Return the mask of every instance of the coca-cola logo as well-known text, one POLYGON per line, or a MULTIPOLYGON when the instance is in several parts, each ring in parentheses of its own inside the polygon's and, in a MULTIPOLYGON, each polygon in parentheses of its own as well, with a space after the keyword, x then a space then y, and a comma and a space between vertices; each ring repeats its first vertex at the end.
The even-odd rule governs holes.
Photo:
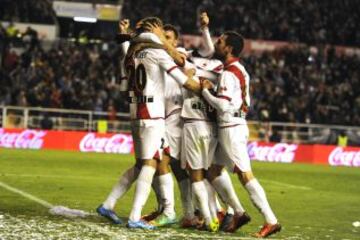
POLYGON ((298 147, 299 146, 295 144, 279 143, 272 146, 259 146, 258 142, 250 142, 247 147, 248 149, 248 153, 251 160, 255 160, 271 162, 277 162, 290 163, 294 161, 295 153, 295 152, 298 147))
POLYGON ((131 135, 123 134, 116 134, 110 137, 96 137, 96 133, 89 133, 83 137, 79 145, 80 151, 83 152, 94 152, 113 153, 117 153, 126 154, 131 153, 133 146, 133 141, 131 135))
POLYGON ((341 147, 336 147, 330 154, 328 158, 328 161, 330 165, 335 166, 347 166, 360 167, 360 150, 356 151, 347 151, 345 150, 341 147))
POLYGON ((0 128, 0 147, 11 148, 35 149, 41 149, 43 145, 44 141, 43 137, 46 135, 46 131, 30 130, 24 130, 20 132, 16 133, 6 132, 4 128, 0 128))

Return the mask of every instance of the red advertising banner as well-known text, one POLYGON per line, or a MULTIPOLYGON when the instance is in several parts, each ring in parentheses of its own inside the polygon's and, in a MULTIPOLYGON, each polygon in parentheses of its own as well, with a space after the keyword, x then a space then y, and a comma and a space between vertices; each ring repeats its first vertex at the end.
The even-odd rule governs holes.
POLYGON ((127 133, 111 134, 103 134, 88 132, 66 131, 54 131, 36 130, 4 129, 0 128, 0 147, 30 149, 47 149, 68 150, 86 152, 92 152, 115 153, 127 154, 133 152, 133 142, 131 134, 127 133))
MULTIPOLYGON (((94 152, 109 153, 126 154, 133 153, 133 142, 131 134, 127 133, 110 134, 102 134, 90 132, 62 131, 51 131, 23 129, 6 129, 0 128, 0 147, 8 148, 31 149, 49 149, 66 150, 86 152, 94 152)), ((252 160, 271 162, 293 163, 293 162, 317 164, 323 164, 335 166, 339 166, 360 167, 360 147, 341 147, 330 145, 313 145, 280 143, 267 143, 254 141, 248 143, 248 151, 249 155, 252 160)))

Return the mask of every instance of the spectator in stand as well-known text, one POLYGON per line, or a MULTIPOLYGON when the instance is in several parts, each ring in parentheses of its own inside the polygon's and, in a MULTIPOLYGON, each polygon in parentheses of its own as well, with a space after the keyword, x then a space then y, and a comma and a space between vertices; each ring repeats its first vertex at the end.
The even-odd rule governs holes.
POLYGON ((357 0, 329 0, 325 1, 319 0, 296 0, 292 1, 280 0, 263 0, 259 1, 249 0, 195 0, 191 1, 181 0, 171 0, 167 1, 157 0, 150 1, 142 0, 129 0, 124 2, 123 10, 122 14, 133 22, 144 17, 156 15, 168 22, 181 27, 181 31, 187 33, 197 33, 196 18, 189 17, 200 13, 205 10, 211 16, 211 24, 210 28, 218 35, 226 30, 235 30, 241 33, 245 38, 289 41, 298 42, 303 42, 311 44, 324 43, 358 46, 360 45, 360 31, 358 31, 358 24, 360 21, 360 5, 357 0))

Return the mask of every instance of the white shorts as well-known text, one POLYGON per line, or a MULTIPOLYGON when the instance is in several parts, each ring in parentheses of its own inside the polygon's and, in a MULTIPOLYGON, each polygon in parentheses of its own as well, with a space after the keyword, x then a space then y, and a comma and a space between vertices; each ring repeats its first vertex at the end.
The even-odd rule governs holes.
POLYGON ((214 123, 212 123, 201 121, 195 121, 190 123, 184 123, 182 142, 181 155, 181 165, 184 169, 188 167, 194 170, 204 169, 208 169, 212 162, 214 158, 215 151, 217 143, 216 132, 216 127, 214 123))
POLYGON ((150 159, 154 159, 161 160, 162 152, 168 150, 168 145, 166 141, 165 132, 165 121, 162 119, 148 119, 144 120, 135 120, 131 122, 133 141, 134 142, 135 156, 138 159, 146 160, 150 159))
POLYGON ((229 171, 233 172, 237 168, 242 172, 246 172, 251 171, 251 167, 250 160, 247 149, 247 143, 249 135, 249 130, 247 125, 236 125, 238 126, 223 128, 218 128, 218 135, 219 143, 216 152, 215 156, 214 163, 215 164, 227 167, 229 171))
POLYGON ((166 139, 170 148, 170 156, 176 160, 180 160, 181 146, 181 138, 183 127, 183 121, 181 117, 181 112, 174 114, 165 119, 166 129, 166 139))

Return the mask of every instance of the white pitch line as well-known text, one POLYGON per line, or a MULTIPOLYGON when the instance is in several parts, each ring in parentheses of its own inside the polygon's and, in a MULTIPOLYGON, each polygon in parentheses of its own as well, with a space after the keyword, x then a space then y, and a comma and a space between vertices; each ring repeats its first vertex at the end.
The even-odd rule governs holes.
MULTIPOLYGON (((51 208, 55 206, 54 205, 31 194, 23 191, 17 188, 12 187, 9 185, 1 181, 0 182, 0 186, 9 191, 20 195, 27 199, 31 200, 47 208, 51 208)), ((77 219, 77 223, 79 223, 94 230, 109 236, 112 237, 117 237, 118 235, 114 233, 103 229, 98 226, 93 224, 93 223, 77 219)))
POLYGON ((276 185, 281 186, 287 188, 291 188, 303 190, 312 190, 312 188, 304 186, 295 185, 279 182, 270 180, 262 179, 261 178, 260 182, 266 182, 276 185))
MULTIPOLYGON (((47 208, 51 209, 54 205, 31 194, 23 191, 17 188, 11 186, 1 181, 0 182, 0 187, 1 187, 9 191, 20 195, 27 199, 31 200, 47 208)), ((121 236, 121 232, 116 233, 102 228, 95 224, 81 219, 76 219, 75 222, 84 226, 90 228, 95 231, 97 231, 114 239, 119 239, 121 236)), ((227 238, 225 239, 254 240, 259 238, 248 237, 226 236, 211 236, 207 235, 205 239, 222 239, 227 238)), ((147 232, 145 233, 149 236, 160 237, 167 233, 161 232, 147 232)), ((181 234, 179 233, 171 233, 168 237, 184 237, 185 233, 181 234)), ((195 239, 202 239, 203 236, 186 236, 186 238, 195 239)), ((135 235, 144 236, 144 233, 138 233, 133 231, 128 233, 131 235, 135 235)), ((278 240, 273 238, 272 238, 272 240, 278 240)))
POLYGON ((53 206, 52 204, 35 196, 21 190, 16 188, 12 187, 5 183, 0 181, 0 187, 2 187, 11 192, 16 193, 20 195, 41 205, 47 208, 52 208, 53 206))

